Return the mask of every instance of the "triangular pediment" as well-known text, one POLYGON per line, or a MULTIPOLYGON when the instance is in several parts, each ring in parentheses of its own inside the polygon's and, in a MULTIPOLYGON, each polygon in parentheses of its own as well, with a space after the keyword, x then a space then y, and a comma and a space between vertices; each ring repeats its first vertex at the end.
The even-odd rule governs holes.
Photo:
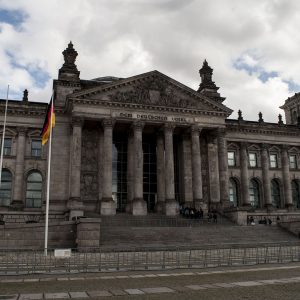
POLYGON ((174 108, 186 110, 192 110, 212 112, 217 112, 228 116, 231 114, 232 110, 222 104, 203 95, 173 79, 157 71, 150 72, 120 80, 111 83, 96 87, 77 92, 67 96, 74 101, 79 100, 92 100, 95 104, 95 101, 104 102, 109 102, 123 104, 133 104, 145 106, 167 108, 174 108))

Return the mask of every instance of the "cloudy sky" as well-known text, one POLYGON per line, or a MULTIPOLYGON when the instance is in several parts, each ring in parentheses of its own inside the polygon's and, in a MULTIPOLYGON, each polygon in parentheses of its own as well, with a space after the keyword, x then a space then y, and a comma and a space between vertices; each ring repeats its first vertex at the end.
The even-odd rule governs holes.
POLYGON ((49 101, 51 93, 52 79, 56 78, 63 61, 62 53, 71 39, 79 54, 76 61, 82 80, 108 75, 126 77, 156 69, 196 90, 200 82, 198 71, 205 57, 214 71, 214 79, 222 96, 226 97, 224 104, 233 109, 232 118, 236 118, 238 109, 242 110, 245 119, 258 120, 258 112, 262 111, 265 121, 276 122, 278 113, 283 113, 279 108, 287 98, 300 90, 300 1, 295 0, 61 0, 0 0, 0 98, 6 98, 6 84, 10 84, 10 98, 21 99, 23 89, 28 88, 30 101, 49 101))

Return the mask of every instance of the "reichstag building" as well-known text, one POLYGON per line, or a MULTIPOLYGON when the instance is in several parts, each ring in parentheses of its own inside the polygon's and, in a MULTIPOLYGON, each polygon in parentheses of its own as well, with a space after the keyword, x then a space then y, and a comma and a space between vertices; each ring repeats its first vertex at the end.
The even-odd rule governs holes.
MULTIPOLYGON (((53 83, 56 124, 53 131, 50 191, 50 218, 63 215, 70 219, 80 216, 115 215, 123 212, 138 216, 154 213, 173 216, 178 214, 180 205, 211 210, 241 209, 267 213, 277 211, 288 213, 300 209, 300 117, 300 94, 287 99, 280 108, 284 109, 286 124, 279 114, 277 123, 266 123, 260 113, 257 121, 245 121, 240 111, 237 119, 229 119, 232 110, 223 104, 225 98, 221 96, 212 78, 213 70, 205 60, 200 70, 200 86, 196 91, 157 71, 153 71, 127 78, 103 77, 87 80, 81 79, 75 61, 78 54, 71 42, 63 52, 64 62, 53 83)), ((24 90, 23 101, 9 100, 6 133, 4 143, 4 157, 0 198, 0 213, 2 218, 9 214, 13 218, 14 212, 26 216, 44 214, 46 193, 48 144, 42 147, 40 134, 47 107, 46 103, 29 102, 28 90, 24 90)), ((0 104, 2 133, 5 107, 5 99, 0 104)))

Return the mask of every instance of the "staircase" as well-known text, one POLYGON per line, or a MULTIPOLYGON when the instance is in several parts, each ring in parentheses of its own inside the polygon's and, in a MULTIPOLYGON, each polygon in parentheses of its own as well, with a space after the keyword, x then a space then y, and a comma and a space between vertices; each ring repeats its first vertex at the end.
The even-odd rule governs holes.
POLYGON ((143 217, 136 217, 124 214, 111 217, 102 217, 100 241, 100 245, 102 249, 112 249, 119 250, 133 248, 166 248, 183 247, 196 248, 210 245, 214 245, 217 247, 221 247, 227 244, 248 244, 255 245, 265 243, 299 242, 298 238, 276 226, 257 225, 253 226, 238 226, 223 218, 219 217, 217 223, 209 223, 208 220, 195 220, 187 219, 180 217, 170 217, 155 215, 150 215, 143 217))

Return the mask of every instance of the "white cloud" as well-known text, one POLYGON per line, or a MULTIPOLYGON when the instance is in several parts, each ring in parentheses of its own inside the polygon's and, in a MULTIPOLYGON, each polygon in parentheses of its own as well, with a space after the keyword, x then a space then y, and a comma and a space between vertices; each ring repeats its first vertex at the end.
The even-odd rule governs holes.
POLYGON ((291 80, 300 85, 300 62, 298 58, 300 41, 298 30, 300 23, 298 15, 300 2, 296 0, 213 0, 209 1, 133 0, 63 0, 45 0, 41 1, 29 0, 0 0, 0 9, 21 10, 28 16, 20 29, 0 22, 0 96, 4 97, 4 87, 9 82, 17 93, 28 87, 30 100, 48 101, 51 93, 51 81, 47 82, 43 88, 39 87, 31 74, 24 69, 36 70, 43 69, 53 78, 57 78, 57 73, 63 61, 61 53, 71 39, 79 55, 76 63, 83 79, 109 75, 124 77, 155 69, 157 69, 197 90, 200 80, 198 72, 205 57, 214 69, 214 79, 220 88, 221 95, 227 98, 225 104, 236 110, 240 108, 247 119, 257 120, 257 112, 262 111, 266 121, 277 121, 278 108, 290 94, 286 80, 291 80), (258 79, 259 74, 248 74, 243 70, 236 70, 232 62, 241 56, 243 62, 250 67, 259 67, 269 72, 275 72, 279 75, 264 82, 258 79), (13 55, 16 64, 23 67, 18 69, 11 64, 7 51, 13 55))

